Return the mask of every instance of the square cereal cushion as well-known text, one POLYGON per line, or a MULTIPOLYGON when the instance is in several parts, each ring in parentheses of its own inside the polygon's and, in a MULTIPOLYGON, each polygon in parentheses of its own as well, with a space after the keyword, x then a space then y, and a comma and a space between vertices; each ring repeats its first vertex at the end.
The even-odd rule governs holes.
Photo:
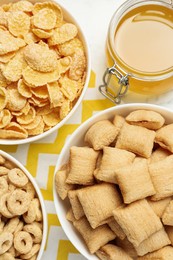
POLYGON ((108 223, 110 219, 113 215, 113 213, 112 213, 114 209, 121 205, 122 201, 120 196, 117 190, 115 185, 107 183, 100 183, 102 184, 98 184, 78 190, 78 197, 81 204, 83 208, 85 214, 92 228, 95 228, 105 223, 108 223))
POLYGON ((126 120, 129 124, 142 126, 149 129, 154 130, 156 130, 162 127, 165 122, 165 119, 158 113, 154 111, 146 110, 138 110, 131 112, 126 118, 126 120))
POLYGON ((96 252, 100 247, 106 244, 110 241, 114 239, 115 239, 116 236, 112 231, 106 224, 98 227, 96 229, 92 229, 92 228, 89 223, 85 217, 84 217, 79 220, 74 221, 73 224, 74 226, 81 235, 83 238, 89 250, 92 254, 96 252))
POLYGON ((85 142, 87 142, 90 146, 94 148, 94 150, 99 150, 103 149, 104 146, 109 146, 115 139, 119 132, 119 129, 114 126, 116 125, 112 124, 109 120, 101 120, 103 121, 99 121, 92 125, 88 130, 85 135, 85 142))
POLYGON ((155 133, 154 131, 150 130, 140 126, 129 125, 128 123, 124 123, 124 124, 117 139, 116 145, 116 149, 117 148, 123 149, 129 151, 146 158, 149 158, 151 155, 154 143, 155 133))
POLYGON ((146 200, 140 200, 123 207, 120 207, 114 210, 113 213, 115 219, 121 227, 126 235, 128 239, 135 247, 139 246, 141 242, 148 238, 154 233, 160 230, 163 226, 159 218, 154 212, 146 200))
POLYGON ((96 169, 94 173, 96 179, 107 182, 113 183, 117 183, 116 176, 116 169, 118 169, 127 165, 133 162, 134 158, 135 158, 135 154, 132 153, 125 150, 120 149, 112 147, 104 147, 103 150, 103 154, 102 159, 100 163, 99 169, 96 169))
POLYGON ((123 202, 128 204, 137 200, 142 199, 155 194, 155 190, 152 183, 149 172, 148 168, 147 159, 140 161, 132 164, 128 166, 121 168, 116 171, 116 175, 117 181, 121 191, 124 200, 125 201, 123 202))
POLYGON ((118 259, 125 260, 133 260, 123 249, 115 245, 111 244, 108 244, 104 246, 99 249, 96 253, 96 255, 100 258, 98 259, 105 260, 114 260, 118 259))
POLYGON ((154 187, 156 191, 156 194, 151 197, 151 200, 160 200, 173 195, 173 155, 170 155, 164 159, 155 163, 149 165, 149 170, 150 174, 154 187))
POLYGON ((98 156, 98 152, 94 151, 94 149, 87 147, 78 147, 74 146, 70 148, 70 168, 67 179, 66 178, 66 183, 70 184, 89 185, 93 184, 94 182, 94 171, 95 169, 98 156))
POLYGON ((163 127, 156 132, 155 142, 159 144, 162 148, 166 149, 173 153, 173 124, 168 124, 170 125, 167 125, 163 127))

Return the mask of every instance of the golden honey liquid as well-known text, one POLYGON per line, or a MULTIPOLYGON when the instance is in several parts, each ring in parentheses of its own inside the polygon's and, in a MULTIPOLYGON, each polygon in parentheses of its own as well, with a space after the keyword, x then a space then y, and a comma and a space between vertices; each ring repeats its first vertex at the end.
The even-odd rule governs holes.
MULTIPOLYGON (((173 67, 173 10, 163 6, 155 5, 147 5, 138 7, 128 12, 120 21, 115 32, 114 42, 114 46, 112 46, 112 51, 115 55, 114 59, 118 62, 119 65, 124 67, 126 71, 134 73, 137 72, 142 77, 149 75, 152 76, 164 75, 165 71, 171 71, 173 67)), ((144 94, 159 94, 165 92, 173 86, 173 77, 157 82, 149 82, 139 81, 133 78, 129 80, 131 90, 144 94)), ((109 66, 113 64, 112 60, 108 52, 108 60, 109 66)))

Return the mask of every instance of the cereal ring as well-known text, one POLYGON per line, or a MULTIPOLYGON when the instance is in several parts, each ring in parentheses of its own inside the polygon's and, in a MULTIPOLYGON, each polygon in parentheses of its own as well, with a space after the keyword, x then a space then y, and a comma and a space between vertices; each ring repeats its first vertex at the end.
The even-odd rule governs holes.
POLYGON ((35 254, 35 255, 28 259, 29 260, 36 260, 37 258, 37 254, 35 254))
POLYGON ((3 231, 5 223, 2 221, 0 221, 0 235, 3 231))
POLYGON ((14 233, 14 232, 16 229, 18 225, 20 220, 19 219, 18 217, 13 217, 15 218, 10 219, 8 223, 5 225, 4 230, 6 232, 14 233))
POLYGON ((16 188, 16 186, 10 183, 9 182, 8 188, 9 192, 11 192, 15 190, 16 188))
POLYGON ((23 218, 25 222, 29 224, 34 222, 36 218, 35 203, 36 202, 32 201, 31 202, 29 206, 28 210, 24 215, 23 213, 23 218))
POLYGON ((9 170, 10 169, 5 168, 7 167, 1 166, 0 167, 0 176, 3 176, 8 174, 9 170))
POLYGON ((4 177, 0 177, 0 197, 2 195, 8 191, 8 185, 7 181, 4 177))
POLYGON ((4 254, 0 256, 0 260, 15 260, 14 256, 10 253, 6 252, 8 253, 4 253, 4 254))
POLYGON ((21 231, 17 233, 14 236, 14 247, 19 253, 23 254, 27 254, 32 248, 33 243, 32 238, 30 234, 24 231, 21 231))
MULTIPOLYGON (((9 172, 8 168, 9 169, 15 168, 15 164, 12 162, 8 160, 6 160, 4 164, 4 168, 5 166, 9 172)), ((8 173, 8 172, 7 171, 7 173, 8 173)))
POLYGON ((0 165, 3 165, 5 162, 5 158, 4 157, 0 155, 0 165))
POLYGON ((26 185, 28 183, 28 179, 26 175, 25 175, 23 171, 18 168, 13 168, 13 169, 9 171, 8 176, 9 179, 11 183, 18 187, 22 187, 26 185))
POLYGON ((43 219, 41 208, 41 206, 38 198, 34 198, 36 199, 33 199, 34 204, 35 204, 36 218, 35 220, 38 221, 42 221, 43 219))
POLYGON ((37 221, 33 222, 32 224, 38 226, 42 231, 43 229, 43 223, 39 222, 35 222, 37 221))
POLYGON ((20 255, 20 258, 23 259, 29 259, 35 255, 36 253, 37 255, 37 251, 38 252, 40 248, 40 244, 34 244, 30 252, 29 253, 20 255))
POLYGON ((28 195, 30 199, 30 200, 34 199, 35 195, 35 190, 31 182, 28 182, 23 188, 22 186, 22 190, 26 192, 28 195))
POLYGON ((11 194, 12 193, 7 193, 5 194, 0 197, 0 211, 2 215, 8 218, 12 218, 14 215, 8 210, 7 205, 7 201, 11 194))
POLYGON ((14 258, 16 254, 16 251, 13 245, 12 245, 8 251, 7 253, 10 253, 14 258))
POLYGON ((0 234, 0 255, 4 254, 5 252, 9 250, 9 249, 12 245, 13 240, 13 236, 12 233, 8 232, 2 232, 4 233, 0 234))
POLYGON ((33 242, 36 243, 41 243, 42 239, 42 231, 37 225, 33 224, 28 224, 30 225, 25 225, 23 229, 25 231, 29 233, 33 236, 33 242))
POLYGON ((24 225, 23 221, 20 221, 16 228, 14 232, 14 235, 19 232, 22 231, 24 225))
POLYGON ((25 213, 28 209, 30 203, 30 199, 27 193, 19 189, 17 189, 13 191, 8 198, 7 203, 9 209, 12 214, 17 215, 21 215, 25 213))

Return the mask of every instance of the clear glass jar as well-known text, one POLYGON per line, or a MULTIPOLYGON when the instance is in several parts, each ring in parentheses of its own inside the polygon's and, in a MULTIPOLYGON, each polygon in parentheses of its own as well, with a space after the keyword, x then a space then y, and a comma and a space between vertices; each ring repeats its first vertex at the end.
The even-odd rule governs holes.
MULTIPOLYGON (((173 1, 165 1, 155 0, 151 1, 141 0, 128 0, 118 8, 118 9, 114 14, 110 22, 107 38, 106 49, 107 63, 108 67, 103 77, 103 84, 99 88, 101 93, 112 101, 117 104, 121 102, 121 98, 129 91, 150 96, 162 94, 173 88, 173 58, 172 60, 173 53, 173 1), (141 47, 134 44, 134 51, 132 48, 132 44, 128 46, 128 43, 131 36, 127 32, 127 37, 122 38, 126 41, 126 47, 131 48, 133 55, 131 60, 134 64, 136 59, 140 62, 140 69, 130 64, 130 62, 125 61, 126 57, 122 58, 115 47, 116 39, 116 35, 124 18, 124 23, 128 19, 128 15, 136 10, 140 11, 144 9, 150 10, 148 12, 144 12, 145 16, 141 16, 142 12, 137 16, 140 27, 141 19, 152 19, 151 21, 155 23, 154 19, 158 17, 151 18, 149 14, 160 15, 161 23, 168 22, 168 29, 171 30, 171 37, 164 37, 164 43, 168 43, 167 53, 163 54, 169 58, 169 50, 170 52, 171 66, 159 68, 159 64, 157 64, 157 58, 161 54, 158 49, 158 55, 154 61, 157 69, 146 69, 147 67, 142 70, 142 61, 137 55, 143 50, 139 48, 141 47), (159 12, 159 8, 162 11, 162 17, 159 12), (135 50, 137 46, 139 50, 135 50)), ((150 42, 145 46, 150 48, 150 42)), ((145 60, 145 58, 141 54, 141 59, 145 60)), ((144 34, 140 35, 146 38, 144 34)), ((121 39, 120 43, 124 44, 121 39)), ((152 37, 152 35, 147 38, 152 37)))

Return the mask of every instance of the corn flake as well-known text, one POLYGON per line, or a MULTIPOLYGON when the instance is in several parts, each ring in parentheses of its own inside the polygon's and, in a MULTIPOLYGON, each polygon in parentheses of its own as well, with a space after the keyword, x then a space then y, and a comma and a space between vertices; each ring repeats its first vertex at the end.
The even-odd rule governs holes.
POLYGON ((22 125, 22 127, 28 130, 29 130, 36 128, 41 122, 42 118, 43 117, 39 116, 36 115, 33 121, 29 124, 22 125))
POLYGON ((11 33, 12 34, 17 37, 23 36, 29 32, 30 26, 30 17, 26 14, 25 13, 20 11, 15 11, 17 12, 12 12, 8 17, 8 28, 11 33))
POLYGON ((24 139, 28 137, 28 134, 26 130, 21 126, 15 122, 10 122, 10 124, 9 125, 4 128, 6 129, 0 129, 0 138, 5 139, 24 139))
POLYGON ((19 38, 16 38, 9 33, 9 31, 6 31, 0 30, 0 55, 3 55, 13 51, 15 51, 22 47, 24 47, 26 44, 24 40, 19 38))
POLYGON ((54 71, 57 67, 58 62, 57 61, 56 53, 46 47, 38 44, 32 43, 25 47, 24 52, 24 57, 28 64, 31 68, 40 72, 49 72, 54 71))
POLYGON ((48 91, 46 84, 45 86, 41 86, 36 88, 32 88, 31 90, 32 94, 33 94, 37 97, 41 99, 45 99, 48 98, 49 94, 48 95, 48 91))
POLYGON ((8 3, 10 4, 4 4, 0 7, 6 12, 8 12, 10 9, 12 5, 12 3, 8 3))
POLYGON ((64 43, 68 41, 69 41, 75 37, 76 37, 76 36, 78 32, 77 28, 74 24, 68 23, 63 24, 61 27, 55 29, 53 35, 48 39, 48 43, 51 47, 52 46, 64 43))
POLYGON ((7 92, 5 88, 4 87, 0 87, 0 111, 4 109, 6 107, 7 103, 7 92))
POLYGON ((56 107, 61 106, 64 100, 64 97, 62 93, 59 85, 58 82, 55 82, 47 84, 47 87, 49 95, 50 102, 52 106, 52 107, 56 107))
POLYGON ((49 126, 53 127, 54 126, 60 122, 59 109, 56 108, 49 113, 50 114, 43 115, 43 120, 46 125, 49 126))
POLYGON ((83 51, 79 50, 77 51, 79 52, 75 52, 73 55, 72 59, 72 63, 70 67, 69 74, 69 78, 73 80, 77 80, 81 79, 83 75, 86 70, 86 59, 83 51))
POLYGON ((79 49, 84 51, 84 48, 82 42, 77 38, 75 38, 71 40, 62 44, 58 45, 58 49, 60 54, 64 56, 68 56, 72 55, 79 49))
POLYGON ((65 118, 67 116, 71 109, 72 108, 71 103, 68 99, 65 99, 61 107, 60 108, 60 118, 61 120, 65 118))
POLYGON ((56 18, 56 26, 60 26, 58 25, 61 24, 63 20, 63 16, 61 8, 55 3, 51 2, 45 2, 41 3, 37 3, 34 5, 33 14, 35 15, 41 10, 45 8, 51 9, 51 10, 55 12, 56 16, 57 20, 56 18))
POLYGON ((15 55, 15 52, 9 52, 9 53, 2 55, 0 55, 0 62, 4 63, 8 63, 15 55))
POLYGON ((9 110, 5 109, 1 111, 0 114, 0 127, 1 129, 7 126, 7 124, 8 126, 12 118, 12 116, 9 110))
POLYGON ((21 109, 21 113, 25 115, 27 115, 30 109, 30 105, 28 101, 27 101, 25 106, 21 109))
POLYGON ((25 115, 26 114, 22 114, 21 116, 16 117, 17 122, 21 125, 24 124, 24 125, 27 124, 31 124, 29 123, 33 122, 34 119, 36 115, 36 112, 34 108, 32 107, 31 106, 29 112, 25 115))
POLYGON ((54 109, 50 108, 50 104, 49 104, 47 105, 46 105, 42 107, 37 108, 37 111, 36 109, 37 113, 38 117, 40 115, 41 116, 46 115, 53 111, 53 110, 54 109))
POLYGON ((38 28, 41 29, 46 30, 50 30, 54 28, 55 28, 56 24, 56 14, 52 9, 48 8, 44 8, 42 9, 37 13, 33 16, 33 25, 38 28))
POLYGON ((28 66, 23 71, 23 77, 26 83, 30 84, 28 85, 30 86, 34 88, 34 87, 38 87, 44 85, 46 85, 48 83, 53 82, 59 79, 60 75, 58 70, 57 69, 51 72, 47 72, 45 73, 34 70, 28 66))
POLYGON ((32 32, 38 37, 42 39, 46 39, 50 38, 53 34, 53 30, 43 31, 45 30, 40 29, 36 28, 38 29, 34 28, 36 29, 32 29, 32 32))
POLYGON ((19 111, 26 105, 27 99, 21 95, 19 93, 17 89, 15 88, 7 88, 7 106, 6 106, 9 110, 14 111, 19 111))
POLYGON ((31 129, 29 129, 27 130, 29 135, 31 136, 38 135, 44 132, 44 124, 45 126, 43 119, 41 118, 40 122, 35 128, 31 129))
POLYGON ((30 89, 24 82, 21 78, 18 82, 17 88, 19 93, 20 94, 24 97, 26 98, 30 98, 32 95, 32 93, 30 89))
POLYGON ((8 83, 9 83, 3 75, 1 71, 0 72, 0 87, 6 87, 8 83))
POLYGON ((26 43, 27 44, 35 43, 39 41, 39 39, 34 33, 30 31, 29 33, 28 31, 28 33, 24 35, 24 40, 26 43))
POLYGON ((31 2, 27 1, 19 1, 15 3, 14 3, 10 6, 9 11, 13 12, 16 11, 20 11, 25 12, 27 13, 32 12, 33 6, 33 4, 31 2))
POLYGON ((61 77, 59 81, 61 88, 61 90, 65 97, 71 101, 75 100, 76 97, 77 99, 78 93, 82 88, 83 86, 80 82, 72 80, 65 76, 66 77, 61 77))
POLYGON ((72 62, 72 58, 69 56, 62 58, 58 60, 58 67, 60 74, 62 74, 69 70, 70 67, 72 62))
POLYGON ((8 19, 9 13, 5 12, 2 8, 2 10, 0 10, 0 25, 4 26, 6 29, 8 26, 8 19))
POLYGON ((23 56, 23 52, 22 51, 18 51, 12 59, 7 64, 2 67, 2 72, 5 78, 10 81, 15 82, 19 80, 22 76, 22 69, 26 67, 26 63, 23 56))

